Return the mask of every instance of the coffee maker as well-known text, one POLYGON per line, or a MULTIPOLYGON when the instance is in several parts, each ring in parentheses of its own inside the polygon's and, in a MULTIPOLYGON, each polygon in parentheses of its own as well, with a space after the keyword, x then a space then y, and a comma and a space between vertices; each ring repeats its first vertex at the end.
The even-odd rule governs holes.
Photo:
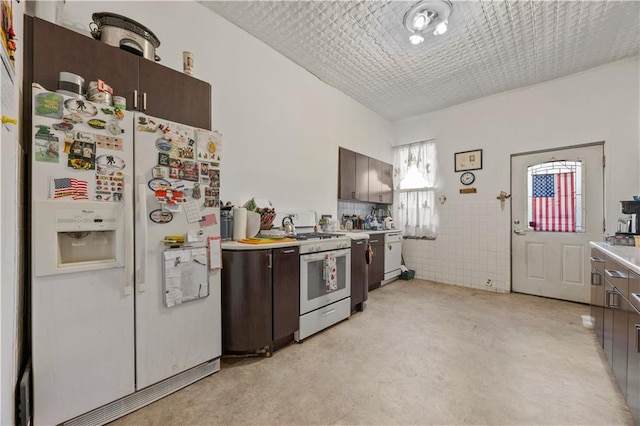
POLYGON ((627 218, 623 219, 619 219, 619 227, 617 235, 640 235, 640 201, 620 201, 621 205, 621 212, 626 215, 631 215, 627 218))

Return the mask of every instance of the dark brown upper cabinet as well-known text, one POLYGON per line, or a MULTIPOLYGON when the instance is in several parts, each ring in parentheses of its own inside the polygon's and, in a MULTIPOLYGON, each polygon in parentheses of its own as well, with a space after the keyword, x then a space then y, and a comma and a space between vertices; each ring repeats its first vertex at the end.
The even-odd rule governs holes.
POLYGON ((59 74, 62 70, 82 76, 85 80, 85 87, 90 81, 101 79, 112 87, 115 95, 124 96, 127 101, 127 109, 142 112, 149 115, 204 129, 211 129, 211 88, 210 84, 76 32, 51 23, 42 19, 25 16, 25 40, 29 45, 25 47, 25 87, 30 86, 33 82, 38 83, 48 90, 55 91, 58 87, 59 74))
POLYGON ((392 181, 392 165, 343 148, 339 148, 339 179, 338 198, 342 200, 370 201, 375 203, 390 204, 393 202, 392 181))

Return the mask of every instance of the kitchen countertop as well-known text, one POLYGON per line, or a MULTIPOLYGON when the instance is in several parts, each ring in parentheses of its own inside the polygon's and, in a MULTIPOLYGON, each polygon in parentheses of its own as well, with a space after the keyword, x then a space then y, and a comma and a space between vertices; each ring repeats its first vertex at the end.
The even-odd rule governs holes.
POLYGON ((335 231, 338 233, 343 233, 349 237, 353 240, 367 239, 374 235, 378 235, 382 234, 402 232, 400 230, 394 229, 389 229, 387 230, 362 230, 340 231, 335 231))
POLYGON ((222 250, 257 250, 278 248, 285 247, 291 247, 300 245, 300 241, 291 241, 279 243, 257 244, 252 244, 240 243, 236 241, 224 241, 221 245, 222 250))
MULTIPOLYGON (((240 243, 236 241, 223 241, 220 247, 224 250, 251 250, 270 249, 283 247, 300 246, 300 241, 292 241, 279 243, 257 244, 250 244, 240 243)), ((391 233, 394 232, 402 232, 395 229, 390 230, 366 230, 336 231, 335 234, 342 234, 347 236, 354 240, 367 239, 371 237, 371 235, 391 233)))
POLYGON ((347 231, 342 232, 338 232, 343 233, 347 236, 353 240, 360 240, 369 239, 370 237, 370 232, 368 231, 361 231, 357 232, 347 231))
POLYGON ((590 245, 602 251, 609 256, 634 272, 640 275, 640 248, 631 246, 613 245, 603 242, 591 242, 590 245))

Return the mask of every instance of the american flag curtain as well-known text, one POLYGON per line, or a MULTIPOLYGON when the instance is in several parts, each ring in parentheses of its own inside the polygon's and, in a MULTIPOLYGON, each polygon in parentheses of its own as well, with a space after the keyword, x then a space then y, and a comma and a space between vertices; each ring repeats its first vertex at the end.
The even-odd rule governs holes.
POLYGON ((568 232, 576 232, 576 219, 575 172, 568 173, 540 174, 532 176, 532 210, 533 216, 531 226, 535 231, 568 232))

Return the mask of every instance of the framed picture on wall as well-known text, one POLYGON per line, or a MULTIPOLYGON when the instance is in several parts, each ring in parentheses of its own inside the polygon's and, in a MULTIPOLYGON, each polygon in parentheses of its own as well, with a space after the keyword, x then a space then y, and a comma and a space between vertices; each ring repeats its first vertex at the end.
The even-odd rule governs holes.
POLYGON ((455 168, 455 172, 482 169, 482 149, 460 152, 454 154, 455 168))

